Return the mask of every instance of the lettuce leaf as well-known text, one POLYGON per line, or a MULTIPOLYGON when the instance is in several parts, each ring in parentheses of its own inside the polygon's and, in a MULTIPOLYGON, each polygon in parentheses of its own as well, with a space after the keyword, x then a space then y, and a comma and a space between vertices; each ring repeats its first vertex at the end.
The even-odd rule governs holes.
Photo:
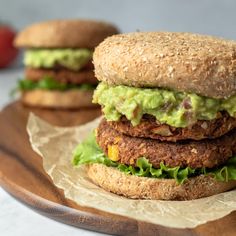
POLYGON ((91 133, 82 143, 77 146, 73 154, 74 157, 72 161, 73 165, 78 166, 82 164, 97 163, 106 164, 104 165, 110 166, 117 167, 117 163, 112 161, 108 158, 105 155, 102 150, 98 145, 96 142, 94 133, 91 133))
POLYGON ((67 84, 61 83, 57 81, 51 77, 47 76, 45 76, 45 77, 38 81, 34 81, 26 79, 20 80, 18 82, 18 90, 24 91, 37 89, 50 90, 56 90, 63 91, 71 89, 77 89, 86 91, 89 90, 93 90, 97 87, 95 85, 89 84, 83 84, 79 85, 71 84, 67 84))
POLYGON ((178 184, 182 184, 187 179, 201 174, 213 176, 217 181, 223 181, 236 180, 236 156, 229 159, 223 166, 216 168, 205 168, 193 169, 189 167, 184 168, 178 167, 169 167, 162 163, 160 164, 160 168, 154 168, 150 162, 144 157, 139 158, 136 163, 136 167, 118 163, 111 160, 104 154, 102 150, 98 145, 96 141, 95 134, 91 133, 86 139, 77 146, 73 154, 73 158, 72 162, 74 166, 78 166, 83 164, 96 163, 105 164, 106 166, 118 168, 122 172, 126 174, 134 175, 142 177, 158 178, 171 179, 175 179, 178 184))

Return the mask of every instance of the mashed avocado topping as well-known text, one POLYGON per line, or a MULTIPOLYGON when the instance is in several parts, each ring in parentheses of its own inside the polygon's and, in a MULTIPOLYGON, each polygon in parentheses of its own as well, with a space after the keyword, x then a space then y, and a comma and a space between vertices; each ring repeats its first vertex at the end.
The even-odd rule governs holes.
POLYGON ((207 175, 211 175, 217 180, 226 182, 230 180, 236 180, 236 156, 230 159, 223 165, 219 167, 210 169, 206 168, 193 169, 188 167, 184 168, 178 167, 169 167, 162 163, 161 162, 160 168, 154 168, 147 158, 141 157, 137 160, 136 167, 126 165, 113 161, 103 153, 102 149, 97 145, 94 133, 92 133, 82 142, 77 146, 74 152, 72 162, 74 166, 79 166, 83 164, 96 163, 103 164, 107 166, 116 168, 122 172, 126 174, 134 175, 142 177, 156 178, 163 179, 175 179, 177 183, 182 184, 186 180, 191 177, 197 176, 202 174, 207 175))
POLYGON ((31 49, 26 51, 24 58, 24 64, 27 66, 35 68, 52 68, 56 65, 60 65, 66 68, 73 70, 78 70, 88 62, 92 57, 92 51, 88 49, 31 49))
POLYGON ((198 120, 211 120, 217 117, 217 113, 220 111, 227 111, 232 116, 236 116, 236 95, 233 96, 227 99, 217 99, 205 97, 190 93, 179 92, 155 88, 142 88, 130 87, 122 85, 116 86, 110 86, 102 82, 98 86, 94 93, 93 102, 102 105, 102 109, 107 120, 110 121, 118 121, 123 114, 134 126, 139 124, 142 117, 145 114, 153 115, 160 122, 176 127, 186 127, 194 123, 198 120))
POLYGON ((47 90, 53 90, 64 91, 72 89, 77 89, 85 91, 92 90, 94 90, 96 86, 91 84, 82 84, 78 85, 72 84, 67 84, 61 83, 50 77, 45 76, 45 77, 38 81, 33 81, 25 79, 21 80, 18 81, 18 86, 17 90, 23 91, 27 91, 36 89, 47 90))

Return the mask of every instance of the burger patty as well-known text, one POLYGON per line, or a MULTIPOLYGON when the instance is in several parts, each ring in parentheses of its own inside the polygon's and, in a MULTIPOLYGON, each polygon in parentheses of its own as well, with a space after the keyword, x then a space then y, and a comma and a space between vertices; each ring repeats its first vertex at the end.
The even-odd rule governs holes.
POLYGON ((176 141, 189 139, 196 140, 206 139, 206 138, 210 139, 219 137, 225 134, 236 127, 236 119, 232 117, 226 112, 221 112, 223 113, 219 113, 218 117, 214 120, 198 121, 193 125, 185 128, 177 128, 166 124, 162 124, 157 121, 156 122, 156 118, 150 115, 144 115, 139 125, 133 126, 129 120, 124 116, 117 122, 113 121, 109 121, 108 124, 117 131, 130 136, 135 137, 139 137, 157 139, 163 141, 167 141, 176 142, 176 141))
POLYGON ((110 127, 110 126, 104 118, 99 125, 97 131, 97 136, 96 136, 98 144, 102 149, 104 153, 114 160, 124 164, 135 166, 138 158, 143 157, 147 158, 154 167, 159 168, 161 162, 170 167, 174 167, 178 166, 183 167, 199 168, 203 167, 212 168, 220 165, 224 163, 236 153, 236 129, 221 137, 216 139, 197 141, 182 141, 177 143, 169 142, 162 142, 158 140, 140 138, 127 136, 110 127))
POLYGON ((32 68, 29 67, 25 69, 25 74, 26 78, 31 80, 34 81, 38 81, 42 79, 42 78, 46 76, 50 76, 56 80, 62 83, 79 84, 87 83, 88 84, 92 84, 96 85, 98 82, 94 75, 94 73, 92 69, 88 70, 74 71, 62 68, 60 69, 44 69, 38 68, 40 69, 32 68))

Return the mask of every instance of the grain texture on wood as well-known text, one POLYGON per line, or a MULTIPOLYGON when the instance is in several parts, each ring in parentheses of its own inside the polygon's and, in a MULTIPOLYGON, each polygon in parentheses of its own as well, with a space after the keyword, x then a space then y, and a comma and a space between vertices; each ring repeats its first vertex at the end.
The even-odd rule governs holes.
POLYGON ((91 120, 100 115, 100 109, 86 109, 78 111, 63 111, 55 110, 33 109, 22 106, 19 102, 15 102, 6 107, 0 114, 0 183, 2 187, 17 199, 39 213, 58 221, 78 227, 101 232, 118 235, 180 235, 235 235, 236 229, 236 214, 235 212, 219 220, 205 224, 194 229, 174 229, 138 221, 124 217, 103 212, 95 209, 83 207, 64 197, 63 191, 54 186, 50 178, 44 171, 42 165, 42 159, 31 149, 26 130, 26 123, 30 110, 47 121, 55 125, 66 126, 78 125, 91 120))

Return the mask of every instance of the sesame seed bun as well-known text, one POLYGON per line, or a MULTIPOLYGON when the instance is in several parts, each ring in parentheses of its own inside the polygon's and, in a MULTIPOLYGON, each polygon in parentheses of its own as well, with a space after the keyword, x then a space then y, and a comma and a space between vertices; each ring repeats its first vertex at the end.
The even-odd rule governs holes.
POLYGON ((89 164, 87 169, 89 178, 97 185, 108 191, 130 198, 139 199, 166 200, 190 200, 205 197, 211 196, 219 193, 227 191, 236 187, 236 181, 223 182, 217 181, 213 178, 209 176, 200 175, 200 176, 191 178, 186 181, 182 184, 177 184, 175 180, 171 179, 159 179, 143 177, 139 177, 131 175, 128 175, 112 167, 108 167, 102 164, 89 164))
POLYGON ((92 103, 92 99, 93 91, 70 90, 68 91, 60 91, 40 90, 34 90, 30 91, 27 91, 22 93, 21 100, 25 105, 37 107, 51 108, 70 109, 75 109, 83 107, 88 107, 97 106, 93 104, 92 103))
POLYGON ((95 74, 98 79, 112 85, 124 85, 138 87, 157 87, 166 88, 172 90, 195 93, 204 96, 218 98, 225 98, 230 96, 236 94, 236 43, 233 41, 229 41, 209 36, 195 34, 185 33, 157 32, 144 32, 140 33, 135 33, 123 34, 112 36, 103 41, 96 49, 94 55, 95 74))
POLYGON ((34 24, 28 27, 18 34, 14 42, 15 46, 20 47, 50 48, 93 48, 96 46, 107 37, 114 34, 118 34, 118 29, 114 25, 104 22, 88 20, 53 20, 34 24))

